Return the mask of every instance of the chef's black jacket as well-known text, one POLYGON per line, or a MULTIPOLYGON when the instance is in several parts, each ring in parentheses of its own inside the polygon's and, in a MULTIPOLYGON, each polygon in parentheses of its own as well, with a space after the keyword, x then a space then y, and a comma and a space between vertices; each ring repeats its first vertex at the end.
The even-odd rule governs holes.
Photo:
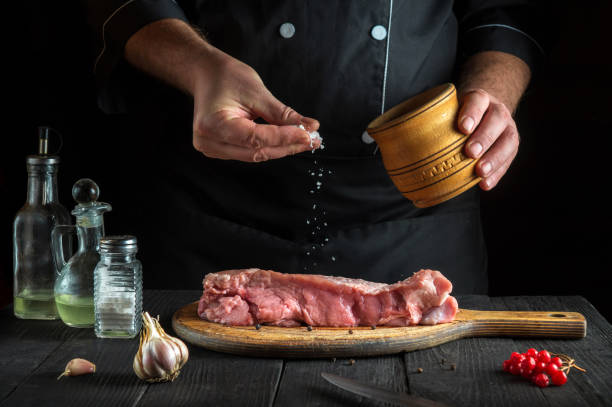
POLYGON ((454 283, 454 293, 485 293, 487 289, 486 253, 479 215, 479 188, 475 188, 447 202, 428 209, 418 209, 397 191, 385 171, 375 142, 364 133, 368 123, 389 108, 426 89, 454 79, 458 65, 466 57, 480 51, 497 50, 516 55, 534 70, 542 55, 532 11, 525 1, 367 0, 284 1, 244 0, 185 1, 159 0, 115 0, 88 4, 89 20, 98 43, 94 67, 99 86, 99 106, 107 112, 128 112, 152 94, 157 104, 171 113, 155 177, 155 198, 150 206, 148 229, 139 231, 144 247, 145 285, 172 288, 196 288, 206 273, 232 268, 260 267, 279 271, 338 275, 391 283, 407 277, 421 268, 439 269, 454 283), (130 36, 148 23, 165 18, 178 18, 198 27, 211 44, 254 68, 275 97, 302 114, 319 120, 325 149, 261 163, 248 163, 207 158, 193 149, 191 142, 192 108, 150 91, 161 83, 147 79, 123 60, 123 47, 130 36))

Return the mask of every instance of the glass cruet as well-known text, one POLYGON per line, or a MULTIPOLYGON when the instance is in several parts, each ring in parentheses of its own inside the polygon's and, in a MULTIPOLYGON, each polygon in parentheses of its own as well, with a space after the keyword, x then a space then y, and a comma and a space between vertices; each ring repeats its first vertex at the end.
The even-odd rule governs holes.
MULTIPOLYGON (((27 189, 27 199, 24 205, 16 214, 13 226, 14 303, 14 314, 20 319, 58 319, 53 290, 56 277, 56 267, 54 263, 51 245, 52 230, 56 224, 70 224, 70 215, 66 209, 58 200, 58 170, 60 159, 57 155, 48 155, 47 151, 49 132, 53 131, 61 137, 58 132, 48 127, 39 127, 39 150, 37 155, 31 155, 26 158, 26 164, 28 176, 27 189)), ((67 241, 64 249, 70 252, 71 247, 67 241)))
POLYGON ((56 280, 54 290, 55 301, 60 317, 65 324, 74 327, 94 327, 93 272, 100 257, 98 252, 100 239, 104 234, 103 213, 111 210, 111 206, 107 203, 97 201, 99 194, 99 187, 92 179, 80 179, 73 185, 72 194, 77 204, 71 213, 76 217, 76 225, 57 225, 54 229, 52 235, 53 250, 59 274, 56 280), (78 241, 78 250, 66 263, 62 247, 63 235, 76 233, 78 241))

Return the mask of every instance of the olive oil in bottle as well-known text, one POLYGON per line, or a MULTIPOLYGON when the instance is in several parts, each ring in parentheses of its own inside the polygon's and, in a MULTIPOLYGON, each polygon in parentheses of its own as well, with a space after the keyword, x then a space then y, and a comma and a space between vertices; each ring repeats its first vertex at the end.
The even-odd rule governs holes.
POLYGON ((49 289, 32 290, 26 289, 14 296, 14 313, 18 318, 25 319, 46 319, 50 320, 57 319, 58 315, 54 297, 53 294, 53 290, 49 289))
POLYGON ((64 323, 72 327, 91 327, 94 323, 94 307, 93 296, 81 296, 65 294, 62 294, 55 297, 55 302, 59 315, 64 323))

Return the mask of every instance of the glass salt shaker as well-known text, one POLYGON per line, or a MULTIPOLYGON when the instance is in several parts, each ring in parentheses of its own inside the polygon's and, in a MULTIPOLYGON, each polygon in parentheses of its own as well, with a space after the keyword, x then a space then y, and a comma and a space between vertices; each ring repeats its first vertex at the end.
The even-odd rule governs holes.
POLYGON ((139 260, 135 257, 137 250, 137 238, 127 235, 120 236, 106 236, 100 240, 100 259, 94 271, 95 335, 101 338, 132 338, 140 332, 141 326, 142 300, 142 266, 139 260))

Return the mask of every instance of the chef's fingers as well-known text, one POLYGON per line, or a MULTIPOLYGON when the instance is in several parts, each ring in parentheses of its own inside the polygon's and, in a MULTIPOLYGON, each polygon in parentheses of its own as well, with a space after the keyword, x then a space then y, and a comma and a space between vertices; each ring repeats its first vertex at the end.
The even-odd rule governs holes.
POLYGON ((460 103, 461 105, 458 116, 458 125, 461 132, 467 135, 471 134, 479 124, 489 107, 491 100, 490 94, 480 89, 475 89, 469 91, 462 96, 460 103))
POLYGON ((239 146, 214 140, 208 140, 196 149, 209 158, 232 160, 237 160, 247 162, 260 162, 280 158, 298 153, 304 151, 302 144, 295 144, 283 146, 265 147, 256 149, 248 147, 239 146))
POLYGON ((491 103, 482 119, 476 128, 470 136, 466 143, 465 151, 468 156, 472 158, 478 158, 488 150, 507 127, 515 127, 514 122, 507 108, 501 103, 491 103))
POLYGON ((304 117, 290 107, 285 105, 277 99, 266 89, 263 95, 256 100, 252 107, 252 111, 269 123, 277 125, 303 125, 308 132, 312 132, 318 130, 319 126, 319 122, 312 118, 304 117))
POLYGON ((477 175, 483 178, 480 184, 482 189, 489 190, 494 187, 505 173, 516 156, 518 152, 519 143, 520 143, 518 132, 514 126, 508 126, 499 137, 493 145, 481 158, 478 162, 476 169, 477 175))
POLYGON ((194 131, 194 147, 199 150, 196 140, 201 143, 210 140, 214 140, 233 145, 256 149, 269 146, 285 146, 298 144, 303 147, 302 152, 311 149, 311 139, 306 131, 294 126, 282 126, 259 124, 248 118, 239 116, 231 112, 219 112, 204 119, 194 131))
POLYGON ((487 177, 482 179, 479 184, 480 188, 486 191, 493 189, 497 185, 500 180, 505 174, 509 168, 516 154, 510 158, 498 168, 494 172, 490 173, 487 177))

